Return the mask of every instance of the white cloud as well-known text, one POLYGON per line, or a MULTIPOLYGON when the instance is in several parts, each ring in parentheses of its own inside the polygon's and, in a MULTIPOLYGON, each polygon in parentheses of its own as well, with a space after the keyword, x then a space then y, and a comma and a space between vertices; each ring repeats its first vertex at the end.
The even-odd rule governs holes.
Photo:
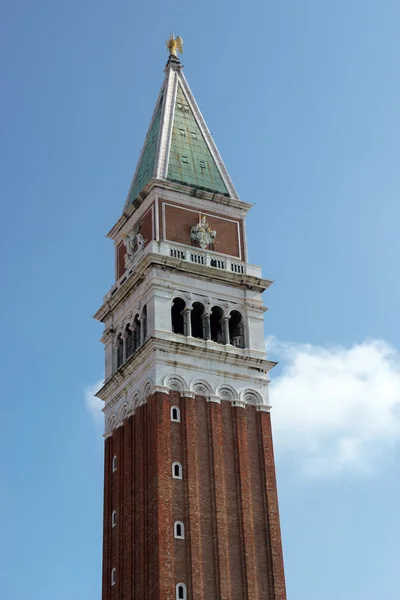
POLYGON ((272 372, 271 395, 273 428, 277 454, 292 458, 304 473, 315 476, 338 474, 346 471, 370 473, 377 469, 385 454, 391 452, 400 439, 400 352, 388 343, 378 340, 369 341, 347 348, 340 346, 321 347, 308 344, 279 343, 274 337, 266 340, 270 357, 281 361, 282 371, 275 379, 272 372))
POLYGON ((96 424, 102 425, 104 420, 104 416, 102 412, 102 409, 104 405, 103 401, 96 397, 95 395, 98 391, 103 385, 103 381, 101 380, 96 383, 86 387, 84 393, 85 403, 86 407, 91 415, 96 424))

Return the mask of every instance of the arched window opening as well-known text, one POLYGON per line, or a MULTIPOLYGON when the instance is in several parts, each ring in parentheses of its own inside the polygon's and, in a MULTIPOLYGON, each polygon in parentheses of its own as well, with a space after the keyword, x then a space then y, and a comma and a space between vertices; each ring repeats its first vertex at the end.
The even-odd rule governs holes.
POLYGON ((210 319, 211 339, 212 341, 220 343, 224 342, 223 330, 223 326, 222 322, 223 318, 223 310, 219 307, 213 307, 211 311, 210 319))
POLYGON ((175 298, 172 305, 171 310, 172 332, 183 335, 185 334, 184 319, 184 309, 186 308, 186 304, 183 299, 179 298, 175 298))
POLYGON ((135 317, 133 326, 134 334, 134 348, 135 352, 140 346, 141 340, 141 325, 138 313, 135 317))
POLYGON ((112 470, 114 473, 117 469, 117 456, 115 455, 113 456, 112 465, 112 470))
POLYGON ((117 514, 115 509, 112 513, 112 527, 115 527, 116 526, 117 518, 117 514))
POLYGON ((146 304, 143 308, 142 313, 142 320, 141 318, 142 325, 142 329, 143 331, 142 336, 143 342, 146 340, 147 336, 147 306, 146 304))
POLYGON ((179 539, 185 539, 184 525, 182 522, 176 521, 174 524, 174 538, 179 539))
POLYGON ((111 584, 113 587, 116 583, 116 568, 113 568, 111 572, 111 584))
POLYGON ((134 342, 133 333, 129 324, 128 324, 126 328, 125 334, 126 352, 126 358, 128 358, 133 354, 134 350, 134 342))
POLYGON ((204 306, 199 302, 194 302, 191 313, 191 324, 192 336, 196 338, 204 339, 204 323, 203 325, 204 306))
POLYGON ((182 465, 178 462, 174 462, 172 466, 172 477, 176 479, 182 479, 182 465))
POLYGON ((230 313, 229 328, 230 344, 236 347, 240 348, 244 348, 243 322, 242 316, 240 312, 235 310, 230 313))
POLYGON ((123 341, 122 336, 123 335, 119 334, 117 340, 116 348, 117 368, 118 369, 122 366, 123 362, 123 341))
POLYGON ((186 600, 187 597, 186 592, 186 588, 185 584, 181 583, 178 583, 176 587, 176 600, 186 600))
POLYGON ((172 406, 170 410, 171 421, 178 422, 180 422, 180 411, 179 407, 175 406, 172 406))

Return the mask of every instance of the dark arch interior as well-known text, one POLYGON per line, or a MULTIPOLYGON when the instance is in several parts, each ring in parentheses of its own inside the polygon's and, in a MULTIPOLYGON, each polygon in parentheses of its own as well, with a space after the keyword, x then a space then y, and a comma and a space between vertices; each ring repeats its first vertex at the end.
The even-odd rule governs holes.
POLYGON ((126 344, 126 357, 128 358, 133 354, 134 350, 134 339, 133 332, 130 326, 131 325, 127 325, 125 334, 126 344))
POLYGON ((219 307, 213 307, 211 311, 210 320, 211 337, 212 341, 216 342, 223 343, 223 325, 222 321, 223 317, 223 310, 219 307))
POLYGON ((204 313, 204 306, 199 302, 194 302, 191 313, 191 321, 192 337, 204 339, 203 315, 204 313))
POLYGON ((121 334, 118 336, 117 343, 117 368, 121 367, 123 363, 123 340, 121 334))
POLYGON ((235 310, 230 313, 229 326, 230 344, 236 347, 244 348, 243 324, 242 320, 242 316, 240 312, 235 310))
POLYGON ((183 585, 179 585, 178 588, 178 600, 184 600, 184 589, 183 585))
POLYGON ((172 305, 171 310, 172 331, 175 333, 184 335, 184 311, 186 304, 183 299, 179 298, 175 298, 172 305))
POLYGON ((140 341, 141 335, 140 337, 141 330, 141 326, 140 322, 138 313, 135 317, 133 325, 134 335, 134 347, 135 351, 140 345, 140 341))
POLYGON ((143 308, 142 313, 142 318, 141 323, 142 321, 143 335, 143 340, 146 340, 147 336, 147 306, 146 304, 143 308))

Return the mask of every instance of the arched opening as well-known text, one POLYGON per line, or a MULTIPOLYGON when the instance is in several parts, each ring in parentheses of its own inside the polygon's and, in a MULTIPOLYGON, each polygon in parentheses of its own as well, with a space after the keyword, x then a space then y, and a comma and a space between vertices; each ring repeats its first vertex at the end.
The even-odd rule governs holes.
POLYGON ((134 337, 134 348, 135 352, 140 346, 141 342, 141 325, 138 313, 135 317, 133 325, 134 337))
POLYGON ((181 583, 178 583, 176 587, 176 600, 186 600, 187 596, 186 595, 186 588, 185 584, 181 583))
POLYGON ((204 339, 204 327, 203 323, 204 307, 200 302, 194 302, 191 313, 191 324, 192 336, 196 338, 204 339))
POLYGON ((184 539, 185 537, 184 529, 184 525, 182 522, 176 521, 174 524, 174 537, 177 539, 184 539))
POLYGON ((180 422, 180 409, 176 406, 172 406, 170 412, 171 417, 171 421, 178 422, 180 422))
POLYGON ((147 336, 147 306, 146 304, 143 308, 142 312, 142 316, 141 320, 143 333, 143 342, 146 340, 147 336))
POLYGON ((178 479, 182 479, 182 465, 178 462, 174 462, 172 466, 172 474, 173 478, 178 479))
POLYGON ((171 310, 171 317, 172 329, 173 333, 184 335, 185 331, 184 330, 184 309, 186 308, 186 304, 184 300, 180 298, 175 298, 172 305, 171 310))
POLYGON ((213 307, 211 311, 210 320, 211 340, 215 342, 222 343, 224 342, 223 335, 223 325, 222 327, 223 312, 220 307, 213 307))
POLYGON ((115 509, 112 513, 112 527, 115 527, 116 526, 117 516, 116 510, 115 509))
POLYGON ((240 348, 244 348, 243 322, 242 316, 240 312, 234 310, 230 313, 229 326, 229 330, 230 344, 236 347, 240 348))
POLYGON ((116 583, 116 568, 113 568, 111 572, 111 584, 113 587, 116 583))
POLYGON ((122 336, 123 335, 119 334, 117 339, 116 346, 116 355, 117 369, 118 369, 122 366, 123 362, 123 341, 122 336))
POLYGON ((126 354, 126 358, 128 358, 133 354, 134 350, 134 342, 133 333, 129 324, 128 324, 125 331, 126 354))

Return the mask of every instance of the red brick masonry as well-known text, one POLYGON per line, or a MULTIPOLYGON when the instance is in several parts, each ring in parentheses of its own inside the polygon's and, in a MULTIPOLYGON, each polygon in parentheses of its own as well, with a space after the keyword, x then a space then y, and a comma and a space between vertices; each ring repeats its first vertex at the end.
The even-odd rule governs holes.
POLYGON ((180 398, 178 391, 169 394, 155 393, 105 441, 104 537, 103 546, 103 600, 175 600, 175 585, 180 582, 187 584, 187 600, 285 600, 286 596, 270 418, 269 413, 256 411, 255 406, 233 407, 226 400, 220 404, 208 402, 202 397, 180 398), (174 539, 174 523, 177 519, 185 525, 185 540, 174 539), (175 460, 183 465, 183 480, 172 479, 172 464, 175 460), (173 404, 180 407, 181 423, 170 422, 170 408, 173 404), (111 517, 113 509, 117 511, 117 524, 112 528, 111 517), (111 570, 116 567, 116 584, 111 587, 111 570), (112 473, 112 458, 117 455, 117 470, 112 473))

